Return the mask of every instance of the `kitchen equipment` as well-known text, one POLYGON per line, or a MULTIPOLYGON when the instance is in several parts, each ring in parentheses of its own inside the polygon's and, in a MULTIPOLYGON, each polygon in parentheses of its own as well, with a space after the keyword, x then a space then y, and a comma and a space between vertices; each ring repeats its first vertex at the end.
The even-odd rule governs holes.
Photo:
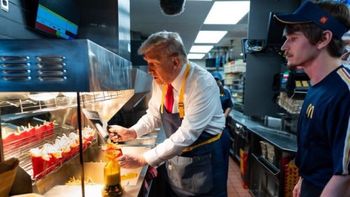
MULTIPOLYGON (((19 158, 19 165, 31 179, 31 185, 35 193, 43 194, 52 188, 64 184, 70 177, 75 176, 84 180, 84 163, 92 160, 94 155, 89 154, 93 148, 99 148, 94 131, 101 135, 100 139, 104 139, 106 135, 105 131, 106 123, 129 100, 135 95, 147 94, 150 89, 151 78, 144 72, 131 67, 131 62, 88 40, 0 40, 0 84, 0 120, 1 124, 0 131, 0 161, 6 159, 10 156, 15 156, 19 158), (49 167, 44 169, 45 175, 33 177, 33 163, 28 151, 34 148, 42 148, 61 140, 65 136, 73 141, 74 146, 63 144, 68 140, 63 140, 62 147, 66 148, 67 152, 62 151, 62 158, 58 152, 46 152, 50 159, 44 161, 49 167), (18 128, 24 128, 20 130, 22 137, 8 148, 3 130, 3 125, 14 125, 18 128), (8 92, 16 92, 19 96, 12 98, 7 97, 8 92), (23 143, 23 138, 27 139, 27 143, 23 143), (43 122, 50 122, 49 127, 43 122), (38 123, 37 119, 45 121, 38 123)), ((83 180, 78 187, 79 195, 85 196, 85 186, 83 180)), ((14 187, 21 187, 19 184, 14 187)))
POLYGON ((270 116, 265 116, 264 119, 264 123, 267 127, 276 129, 281 130, 283 129, 283 123, 281 118, 278 118, 270 116))
POLYGON ((109 134, 108 136, 107 127, 107 123, 106 121, 102 121, 97 111, 91 111, 84 109, 82 110, 85 115, 89 120, 93 122, 96 127, 98 135, 99 135, 100 139, 103 144, 106 144, 106 139, 107 141, 109 134))

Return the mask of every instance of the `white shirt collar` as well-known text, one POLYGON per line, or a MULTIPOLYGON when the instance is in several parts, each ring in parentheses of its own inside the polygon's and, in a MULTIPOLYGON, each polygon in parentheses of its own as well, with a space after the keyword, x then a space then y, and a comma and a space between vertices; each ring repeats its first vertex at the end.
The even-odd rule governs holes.
POLYGON ((183 64, 183 65, 180 72, 173 82, 171 84, 176 91, 179 91, 181 87, 181 84, 182 80, 186 67, 186 65, 189 63, 187 63, 183 64))

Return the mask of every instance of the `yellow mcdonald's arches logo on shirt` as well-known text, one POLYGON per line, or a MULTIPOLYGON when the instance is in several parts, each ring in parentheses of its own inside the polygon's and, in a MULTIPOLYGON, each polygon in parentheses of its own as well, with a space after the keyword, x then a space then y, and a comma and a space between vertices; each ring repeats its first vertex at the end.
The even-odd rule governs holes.
POLYGON ((307 118, 312 119, 314 111, 314 106, 311 104, 309 104, 308 108, 307 106, 306 114, 307 118))

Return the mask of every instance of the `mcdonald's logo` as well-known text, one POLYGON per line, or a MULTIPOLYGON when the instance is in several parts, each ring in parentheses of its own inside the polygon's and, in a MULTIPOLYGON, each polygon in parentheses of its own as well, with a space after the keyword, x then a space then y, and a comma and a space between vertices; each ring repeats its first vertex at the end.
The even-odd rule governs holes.
POLYGON ((306 114, 307 118, 312 119, 314 111, 314 106, 311 104, 309 104, 308 108, 307 106, 306 114))

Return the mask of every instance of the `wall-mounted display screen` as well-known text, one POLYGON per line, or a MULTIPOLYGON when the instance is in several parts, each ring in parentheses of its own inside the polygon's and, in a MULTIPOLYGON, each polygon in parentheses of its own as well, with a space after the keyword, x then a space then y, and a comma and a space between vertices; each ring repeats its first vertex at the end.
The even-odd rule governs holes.
POLYGON ((79 13, 79 9, 78 5, 77 0, 62 0, 58 1, 46 0, 39 0, 39 1, 35 23, 35 28, 49 35, 56 37, 67 39, 72 39, 77 37, 78 33, 79 13))

